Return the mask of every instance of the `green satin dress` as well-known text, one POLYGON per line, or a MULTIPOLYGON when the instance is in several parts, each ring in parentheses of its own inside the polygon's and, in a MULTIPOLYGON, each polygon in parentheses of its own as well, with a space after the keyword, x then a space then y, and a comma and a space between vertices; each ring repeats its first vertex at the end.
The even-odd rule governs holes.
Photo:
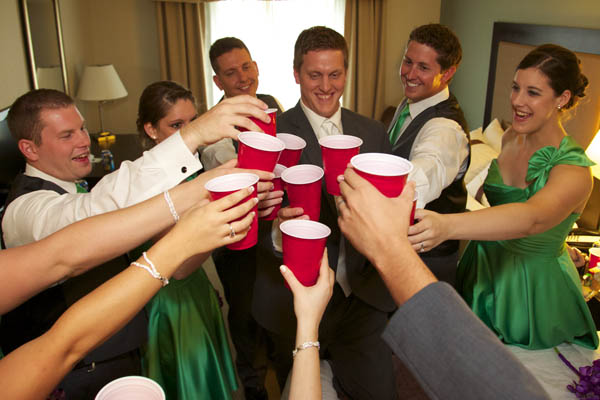
MULTIPOLYGON (((595 325, 589 310, 583 298, 578 273, 567 252, 565 240, 579 214, 573 213, 556 226, 542 233, 519 239, 499 241, 470 241, 459 263, 457 274, 457 289, 476 315, 506 343, 529 349, 541 349, 550 348, 564 342, 571 342, 590 348, 597 348, 598 342, 595 325)), ((526 178, 531 184, 523 189, 504 185, 496 159, 491 163, 484 186, 485 195, 492 206, 516 202, 524 202, 544 187, 548 179, 550 171, 555 165, 566 164, 588 167, 593 164, 572 138, 566 135, 561 142, 559 148, 549 146, 539 149, 530 158, 526 178)))
POLYGON ((183 280, 171 279, 169 285, 161 289, 146 306, 149 322, 148 328, 149 336, 143 359, 146 376, 158 382, 164 390, 167 399, 193 400, 204 399, 231 399, 231 393, 237 386, 234 366, 231 358, 226 331, 216 293, 202 267, 183 280))

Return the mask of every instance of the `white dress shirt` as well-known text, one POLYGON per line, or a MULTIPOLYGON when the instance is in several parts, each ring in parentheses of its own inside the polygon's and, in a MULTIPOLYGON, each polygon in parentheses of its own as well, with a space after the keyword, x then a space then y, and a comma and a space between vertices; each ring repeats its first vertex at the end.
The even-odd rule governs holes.
POLYGON ((309 108, 300 99, 300 105, 310 124, 318 140, 324 137, 332 135, 343 134, 343 130, 341 118, 341 107, 338 107, 337 111, 329 118, 321 116, 309 108))
POLYGON ((203 167, 196 156, 191 153, 177 132, 144 154, 137 160, 123 162, 119 169, 103 177, 89 193, 77 193, 75 183, 60 180, 26 164, 25 175, 36 177, 55 183, 68 192, 62 195, 50 190, 40 190, 22 195, 9 204, 1 224, 7 248, 30 243, 41 239, 74 222, 99 214, 136 204, 175 186, 203 167))
POLYGON ((200 155, 202 163, 205 169, 208 170, 215 168, 232 159, 237 158, 237 153, 233 143, 233 139, 229 138, 224 138, 217 142, 200 149, 200 155))
MULTIPOLYGON (((469 152, 469 146, 467 138, 462 128, 456 121, 445 118, 433 118, 427 121, 417 135, 411 149, 409 159, 415 166, 408 179, 415 181, 418 195, 417 207, 422 208, 430 202, 438 198, 443 190, 455 180, 463 176, 467 169, 467 160, 469 152)), ((415 103, 409 103, 409 114, 402 125, 400 137, 413 119, 425 110, 449 98, 449 91, 447 87, 433 96, 415 103)), ((400 106, 393 119, 395 123, 400 110, 400 106)))

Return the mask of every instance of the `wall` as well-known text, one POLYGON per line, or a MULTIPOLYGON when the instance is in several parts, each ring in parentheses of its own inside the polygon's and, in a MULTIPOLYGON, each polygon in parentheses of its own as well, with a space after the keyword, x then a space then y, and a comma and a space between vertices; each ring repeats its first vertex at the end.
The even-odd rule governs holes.
POLYGON ((441 0, 422 0, 418 1, 410 0, 387 0, 385 7, 386 26, 385 45, 386 49, 385 60, 385 103, 392 106, 397 106, 403 98, 404 93, 400 78, 398 73, 409 33, 416 27, 428 23, 437 23, 440 19, 441 0))
MULTIPOLYGON (((59 0, 67 70, 71 96, 75 97, 84 65, 110 63, 114 64, 129 94, 126 98, 110 102, 103 107, 105 128, 117 133, 134 133, 138 99, 141 92, 149 83, 160 79, 160 69, 158 53, 158 41, 154 1, 146 0, 105 0, 101 1, 89 0, 59 0)), ((30 89, 25 45, 22 33, 20 13, 17 0, 0 1, 0 34, 2 38, 2 52, 4 59, 11 62, 0 63, 0 109, 8 107, 16 98, 30 89)), ((93 133, 99 131, 99 124, 97 103, 77 101, 78 106, 87 120, 89 130, 93 133)))
MULTIPOLYGON (((160 79, 157 30, 154 3, 149 0, 102 0, 59 0, 68 77, 72 97, 76 95, 79 81, 84 65, 88 64, 113 63, 130 95, 125 98, 104 105, 104 126, 115 133, 133 133, 135 129, 135 116, 137 112, 137 101, 142 90, 147 84, 160 79)), ((388 0, 385 5, 386 43, 385 78, 387 83, 385 91, 386 104, 396 106, 404 96, 398 72, 407 37, 414 27, 422 24, 440 21, 441 0, 423 0, 416 2, 409 0, 388 0)), ((24 46, 20 31, 20 19, 16 0, 0 2, 0 32, 4 32, 4 37, 14 37, 20 39, 2 46, 11 45, 5 52, 14 57, 14 62, 0 64, 0 71, 2 78, 10 73, 11 79, 0 78, 0 108, 10 105, 15 98, 29 89, 24 46)), ((78 106, 87 120, 90 132, 97 132, 99 128, 97 103, 77 101, 78 106)))
MULTIPOLYGON (((103 121, 105 129, 117 133, 134 133, 136 129, 135 124, 139 96, 144 88, 150 83, 160 79, 160 68, 158 52, 158 37, 154 2, 147 0, 104 0, 100 2, 93 0, 60 0, 64 34, 65 49, 70 83, 73 89, 71 95, 76 95, 79 81, 85 65, 98 64, 113 64, 128 92, 128 97, 103 104, 103 121)), ((77 102, 86 119, 90 132, 99 132, 99 124, 97 102, 77 102)))
POLYGON ((440 21, 453 29, 461 41, 463 49, 463 61, 450 88, 459 100, 465 112, 469 125, 472 129, 481 126, 483 119, 493 25, 495 21, 593 28, 600 27, 600 3, 596 0, 580 0, 569 2, 554 0, 505 0, 500 2, 475 0, 442 0, 440 21))
POLYGON ((21 19, 17 0, 0 2, 0 36, 2 40, 0 48, 4 62, 0 62, 0 109, 3 109, 11 105, 17 97, 26 92, 29 88, 29 79, 24 40, 20 23, 21 19))

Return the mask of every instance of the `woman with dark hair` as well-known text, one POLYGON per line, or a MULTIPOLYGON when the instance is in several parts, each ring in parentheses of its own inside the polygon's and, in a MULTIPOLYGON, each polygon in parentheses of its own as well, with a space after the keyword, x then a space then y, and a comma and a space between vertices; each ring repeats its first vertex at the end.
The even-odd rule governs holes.
POLYGON ((503 136, 501 154, 491 164, 483 188, 492 207, 474 212, 443 215, 424 210, 418 211, 416 217, 422 221, 408 229, 413 248, 428 250, 447 239, 471 239, 459 263, 457 274, 457 289, 475 313, 506 343, 530 349, 550 348, 567 340, 593 349, 599 345, 594 322, 583 298, 578 274, 566 248, 565 239, 584 207, 593 187, 589 166, 593 165, 582 149, 565 131, 561 123, 563 117, 585 93, 588 80, 581 72, 578 59, 573 52, 556 45, 546 44, 533 49, 517 66, 512 86, 511 102, 513 113, 513 125, 503 136))
MULTIPOLYGON (((201 265, 211 253, 195 255, 183 263, 174 274, 170 285, 159 291, 146 307, 149 319, 148 344, 144 352, 143 363, 146 374, 162 386, 168 398, 181 399, 231 399, 231 392, 237 388, 235 370, 231 357, 225 325, 222 317, 218 296, 201 265)), ((143 146, 149 149, 164 140, 189 123, 197 117, 196 102, 192 92, 172 81, 159 81, 147 86, 140 97, 137 123, 138 133, 143 146)))

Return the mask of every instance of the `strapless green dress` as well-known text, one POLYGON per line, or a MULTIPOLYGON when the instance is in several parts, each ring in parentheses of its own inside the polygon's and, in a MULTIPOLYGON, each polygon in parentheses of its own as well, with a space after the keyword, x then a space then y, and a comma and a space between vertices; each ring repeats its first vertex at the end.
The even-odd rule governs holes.
POLYGON ((143 362, 146 375, 160 384, 164 390, 167 399, 191 400, 206 399, 231 399, 232 393, 237 387, 234 365, 231 358, 226 331, 216 293, 203 268, 199 269, 183 280, 171 279, 169 285, 161 289, 146 306, 149 320, 148 331, 149 335, 147 345, 143 354, 143 362))
MULTIPOLYGON (((543 349, 553 347, 563 342, 571 342, 590 348, 598 348, 598 339, 594 322, 582 294, 578 273, 567 252, 565 240, 579 214, 573 213, 556 226, 542 233, 519 239, 496 241, 470 241, 457 267, 457 289, 476 315, 505 343, 529 349, 543 349)), ((526 178, 531 184, 523 189, 504 185, 496 159, 491 164, 484 185, 484 191, 491 206, 517 202, 524 202, 544 187, 548 179, 550 171, 555 165, 566 164, 586 167, 594 164, 570 136, 565 136, 557 149, 552 146, 544 147, 535 152, 529 160, 526 178)))

